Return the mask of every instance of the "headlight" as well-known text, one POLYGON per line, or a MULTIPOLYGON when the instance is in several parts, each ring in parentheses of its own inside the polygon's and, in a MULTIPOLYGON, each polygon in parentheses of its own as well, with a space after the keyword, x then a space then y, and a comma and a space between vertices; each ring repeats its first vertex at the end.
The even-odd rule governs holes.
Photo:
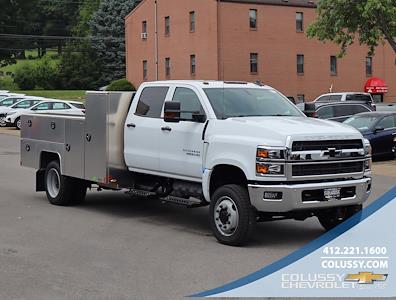
POLYGON ((284 173, 284 165, 279 164, 265 163, 256 163, 256 173, 258 176, 267 175, 283 175, 284 173))
POLYGON ((364 147, 365 155, 367 156, 371 156, 372 154, 372 148, 369 140, 368 139, 364 139, 364 147))
POLYGON ((282 159, 286 158, 285 157, 285 149, 281 148, 263 147, 259 147, 257 150, 257 159, 260 160, 282 159))
POLYGON ((276 147, 258 146, 256 154, 256 175, 259 176, 272 176, 270 175, 279 176, 284 175, 285 171, 285 167, 284 163, 285 159, 285 154, 286 148, 276 147))

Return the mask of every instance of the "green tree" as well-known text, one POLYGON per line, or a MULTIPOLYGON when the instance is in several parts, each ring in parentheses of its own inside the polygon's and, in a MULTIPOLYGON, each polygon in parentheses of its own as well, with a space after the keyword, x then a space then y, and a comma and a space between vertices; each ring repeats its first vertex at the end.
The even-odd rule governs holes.
POLYGON ((84 0, 84 1, 80 6, 79 10, 77 23, 75 27, 74 27, 72 31, 74 35, 79 36, 87 36, 90 34, 90 30, 89 23, 92 19, 92 15, 98 10, 100 2, 100 0, 84 0))
POLYGON ((24 64, 22 65, 17 67, 15 74, 14 82, 16 83, 21 90, 32 90, 35 88, 36 84, 36 75, 37 75, 35 66, 30 64, 24 64))
POLYGON ((309 27, 307 32, 309 37, 315 37, 322 41, 331 41, 336 43, 341 46, 341 55, 345 54, 347 47, 353 44, 357 37, 360 44, 367 45, 370 49, 369 55, 374 54, 375 49, 379 43, 387 41, 396 54, 396 0, 319 0, 317 10, 319 15, 317 20, 309 27))
POLYGON ((125 77, 126 68, 125 57, 125 26, 124 19, 140 1, 136 0, 102 0, 100 4, 99 9, 93 16, 90 26, 93 38, 92 39, 92 45, 103 64, 102 80, 104 83, 108 83, 114 80, 125 77))
POLYGON ((96 54, 88 42, 71 42, 67 44, 61 57, 59 66, 60 70, 60 77, 62 81, 62 87, 65 89, 95 89, 100 85, 99 80, 101 76, 101 62, 96 58, 96 54))

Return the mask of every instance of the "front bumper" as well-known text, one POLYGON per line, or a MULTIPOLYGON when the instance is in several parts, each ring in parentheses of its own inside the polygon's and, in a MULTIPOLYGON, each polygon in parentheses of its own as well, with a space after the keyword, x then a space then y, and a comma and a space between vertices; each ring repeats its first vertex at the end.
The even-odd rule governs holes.
POLYGON ((308 210, 314 210, 326 208, 361 204, 367 200, 371 191, 371 178, 364 178, 362 179, 332 182, 309 183, 290 185, 269 185, 249 184, 248 189, 251 203, 259 212, 272 212, 277 213, 297 211, 308 210), (355 194, 353 197, 343 198, 340 200, 325 201, 321 200, 315 201, 303 201, 303 191, 313 191, 334 188, 347 188, 349 187, 355 187, 355 194), (283 196, 278 200, 264 199, 264 192, 281 192, 283 196))

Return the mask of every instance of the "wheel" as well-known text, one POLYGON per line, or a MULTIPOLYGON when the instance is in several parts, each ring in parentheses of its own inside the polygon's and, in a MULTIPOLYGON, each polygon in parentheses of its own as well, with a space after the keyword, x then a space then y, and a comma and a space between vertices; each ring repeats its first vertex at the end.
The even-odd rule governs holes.
POLYGON ((233 246, 238 246, 243 244, 248 241, 255 228, 256 222, 256 214, 251 205, 247 189, 244 187, 238 185, 230 184, 218 188, 214 193, 211 200, 210 209, 210 224, 214 235, 220 243, 233 246))
POLYGON ((84 201, 86 195, 87 187, 84 181, 77 179, 61 175, 60 167, 58 161, 53 161, 48 164, 45 173, 45 188, 47 197, 50 203, 54 205, 63 206, 69 206, 78 204, 84 201))
POLYGON ((4 118, 2 117, 0 117, 0 127, 6 127, 7 124, 6 123, 4 118))
POLYGON ((318 219, 320 223, 327 231, 332 229, 338 225, 342 223, 354 215, 362 210, 362 205, 355 205, 353 206, 349 206, 336 208, 334 209, 326 210, 317 215, 318 219))
POLYGON ((19 116, 15 121, 15 126, 17 130, 20 130, 21 128, 21 120, 19 116))

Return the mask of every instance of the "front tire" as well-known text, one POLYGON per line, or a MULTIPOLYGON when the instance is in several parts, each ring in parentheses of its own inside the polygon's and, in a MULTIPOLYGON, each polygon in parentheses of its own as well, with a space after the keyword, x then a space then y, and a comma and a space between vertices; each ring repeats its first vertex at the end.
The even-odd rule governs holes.
POLYGON ((256 214, 251 205, 249 195, 246 188, 238 185, 230 184, 218 188, 214 193, 211 200, 210 209, 210 224, 214 235, 219 242, 226 245, 235 246, 239 246, 247 242, 254 231, 256 224, 256 214))
POLYGON ((362 208, 362 205, 355 205, 353 206, 339 207, 323 211, 317 215, 319 221, 322 226, 328 231, 332 229, 345 221, 357 213, 361 212, 362 208))
POLYGON ((60 165, 58 161, 53 161, 48 164, 45 173, 45 188, 47 197, 49 202, 54 205, 61 206, 69 206, 79 204, 84 201, 86 195, 87 187, 84 181, 78 179, 65 176, 61 175, 60 165))

